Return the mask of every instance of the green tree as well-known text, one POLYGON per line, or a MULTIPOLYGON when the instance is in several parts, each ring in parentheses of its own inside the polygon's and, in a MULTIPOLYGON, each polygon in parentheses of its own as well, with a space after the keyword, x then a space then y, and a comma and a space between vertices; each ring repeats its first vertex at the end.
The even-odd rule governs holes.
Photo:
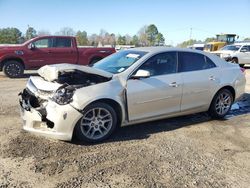
POLYGON ((250 37, 248 37, 243 40, 244 41, 250 41, 250 37))
POLYGON ((26 29, 25 39, 28 40, 33 38, 37 36, 37 34, 36 30, 32 27, 29 26, 27 30, 26 29))
POLYGON ((126 43, 126 36, 121 36, 119 35, 117 40, 117 44, 121 45, 125 45, 126 43))
POLYGON ((131 44, 137 46, 135 47, 139 46, 139 37, 136 35, 135 34, 132 38, 131 44))
POLYGON ((159 46, 163 46, 165 43, 165 39, 162 33, 158 33, 156 37, 156 44, 159 46))
POLYGON ((205 39, 204 42, 206 43, 215 41, 217 39, 214 37, 209 37, 205 39))
POLYGON ((87 32, 85 31, 81 31, 83 32, 79 31, 76 33, 76 37, 78 45, 87 45, 88 43, 87 32))
POLYGON ((157 35, 158 35, 158 31, 157 27, 153 24, 152 24, 148 26, 146 30, 147 38, 149 42, 149 45, 153 46, 154 44, 155 46, 157 35))
POLYGON ((16 28, 2 28, 4 29, 0 29, 0 43, 3 44, 17 44, 22 42, 22 34, 20 30, 16 28))
POLYGON ((202 41, 198 41, 194 39, 190 39, 190 40, 185 41, 177 45, 178 47, 185 48, 190 45, 192 45, 196 43, 200 43, 202 41))

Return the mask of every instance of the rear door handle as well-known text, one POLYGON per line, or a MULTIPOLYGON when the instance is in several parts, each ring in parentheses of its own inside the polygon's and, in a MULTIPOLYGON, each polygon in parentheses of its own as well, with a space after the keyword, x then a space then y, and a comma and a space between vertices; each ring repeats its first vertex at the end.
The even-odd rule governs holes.
POLYGON ((214 81, 215 79, 215 77, 214 76, 210 76, 209 79, 209 80, 214 81))
POLYGON ((168 85, 171 87, 178 87, 178 84, 175 82, 173 82, 168 85))

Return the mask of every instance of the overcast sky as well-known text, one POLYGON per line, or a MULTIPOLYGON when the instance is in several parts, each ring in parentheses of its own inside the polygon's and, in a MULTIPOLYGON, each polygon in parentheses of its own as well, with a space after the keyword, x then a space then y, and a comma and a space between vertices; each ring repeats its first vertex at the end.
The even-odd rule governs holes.
POLYGON ((47 30, 53 33, 59 31, 63 26, 72 27, 75 31, 80 30, 85 30, 88 34, 99 33, 100 29, 104 29, 108 32, 123 35, 128 34, 132 35, 136 34, 141 27, 145 25, 154 24, 158 27, 159 31, 163 33, 167 44, 176 44, 191 38, 203 40, 207 37, 211 37, 218 33, 235 33, 239 35, 241 39, 250 37, 250 0, 0 0, 0 28, 9 27, 17 27, 24 33, 28 25, 32 26, 37 30, 47 30))

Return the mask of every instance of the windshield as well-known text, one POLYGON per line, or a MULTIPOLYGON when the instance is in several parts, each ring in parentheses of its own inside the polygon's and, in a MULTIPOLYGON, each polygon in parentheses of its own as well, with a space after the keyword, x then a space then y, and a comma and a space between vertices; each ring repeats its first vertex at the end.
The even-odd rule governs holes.
POLYGON ((220 50, 228 50, 235 51, 239 50, 240 46, 236 45, 228 45, 224 47, 220 50))
POLYGON ((147 53, 148 52, 141 51, 129 50, 125 50, 116 53, 112 55, 107 57, 100 61, 94 64, 93 67, 96 68, 115 74, 120 73, 124 71, 134 63, 147 53))
POLYGON ((204 46, 204 50, 211 51, 212 51, 212 49, 213 45, 211 44, 207 44, 204 46))

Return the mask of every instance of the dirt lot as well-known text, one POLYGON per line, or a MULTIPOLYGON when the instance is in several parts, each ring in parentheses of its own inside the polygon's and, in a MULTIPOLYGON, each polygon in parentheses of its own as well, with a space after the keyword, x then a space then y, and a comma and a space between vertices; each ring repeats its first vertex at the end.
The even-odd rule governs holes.
POLYGON ((250 68, 247 72, 248 83, 244 100, 238 104, 239 109, 232 110, 229 116, 223 121, 212 120, 205 113, 154 122, 122 128, 116 131, 115 135, 104 143, 93 145, 89 145, 75 141, 71 142, 54 141, 41 137, 37 137, 21 130, 21 121, 19 114, 18 99, 17 95, 25 85, 27 78, 17 79, 9 79, 0 74, 0 188, 11 187, 93 187, 203 187, 233 187, 237 188, 250 186, 250 68))

